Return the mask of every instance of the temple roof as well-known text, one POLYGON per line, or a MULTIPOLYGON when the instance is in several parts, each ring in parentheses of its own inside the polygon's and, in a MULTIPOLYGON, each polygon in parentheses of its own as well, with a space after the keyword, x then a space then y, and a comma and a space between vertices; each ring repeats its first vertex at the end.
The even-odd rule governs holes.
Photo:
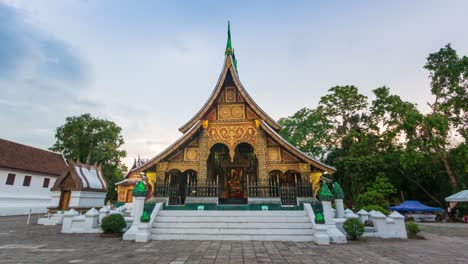
POLYGON ((246 102, 259 117, 267 123, 271 127, 278 132, 282 128, 279 124, 257 105, 242 84, 238 76, 237 69, 237 63, 231 41, 230 26, 228 26, 228 39, 225 52, 225 58, 223 68, 216 85, 215 88, 208 99, 199 111, 189 121, 178 129, 183 133, 187 131, 198 121, 202 119, 205 114, 207 114, 211 107, 222 90, 224 82, 229 71, 237 89, 240 93, 246 102))
POLYGON ((138 154, 138 158, 135 158, 133 164, 124 177, 124 178, 128 178, 128 177, 134 169, 138 168, 142 166, 147 163, 148 163, 149 159, 142 159, 138 154))
POLYGON ((283 138, 265 122, 261 120, 261 127, 264 131, 278 142, 281 146, 290 151, 297 156, 307 162, 313 165, 318 168, 323 170, 329 173, 336 171, 336 168, 333 167, 323 163, 311 157, 294 146, 287 141, 283 138))
POLYGON ((62 175, 67 169, 67 165, 62 155, 61 154, 20 144, 6 140, 0 138, 0 167, 20 170, 39 173, 43 173, 58 176, 62 175))
POLYGON ((80 162, 76 162, 70 161, 68 164, 68 171, 57 179, 54 184, 51 190, 54 191, 60 191, 67 178, 71 177, 73 181, 71 182, 74 184, 67 183, 65 184, 67 188, 70 188, 70 190, 83 191, 88 191, 107 192, 107 184, 103 176, 100 166, 96 166, 85 164, 80 162))
POLYGON ((141 166, 130 170, 129 172, 133 172, 137 170, 142 171, 149 168, 156 163, 159 162, 165 158, 169 155, 175 150, 182 146, 188 140, 194 135, 195 135, 201 126, 201 122, 197 121, 195 125, 188 130, 190 131, 188 131, 172 144, 164 150, 159 154, 151 159, 147 162, 141 166))

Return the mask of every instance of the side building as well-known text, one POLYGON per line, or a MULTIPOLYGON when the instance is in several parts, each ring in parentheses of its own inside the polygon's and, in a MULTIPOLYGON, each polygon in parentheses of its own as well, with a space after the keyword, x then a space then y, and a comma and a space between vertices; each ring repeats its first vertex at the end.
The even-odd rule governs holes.
POLYGON ((32 147, 1 139, 0 140, 0 215, 13 215, 28 214, 30 209, 34 213, 43 213, 47 212, 47 207, 51 205, 52 199, 52 193, 50 189, 58 177, 67 171, 67 165, 62 155, 57 153, 32 147))

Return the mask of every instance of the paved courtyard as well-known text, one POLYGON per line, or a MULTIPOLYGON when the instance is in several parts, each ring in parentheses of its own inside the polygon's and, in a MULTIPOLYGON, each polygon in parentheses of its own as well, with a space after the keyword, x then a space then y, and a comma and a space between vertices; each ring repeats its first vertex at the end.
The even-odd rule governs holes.
MULTIPOLYGON (((0 263, 145 263, 412 263, 467 263, 468 257, 468 224, 427 224, 421 225, 426 240, 407 240, 409 241, 372 239, 356 242, 351 242, 345 245, 318 246, 313 243, 281 242, 256 242, 182 241, 155 241, 148 243, 138 243, 122 241, 118 238, 101 238, 94 234, 60 234, 60 227, 53 227, 41 226, 34 224, 26 225, 26 216, 16 216, 12 217, 0 217, 0 263)), ((32 218, 32 223, 36 223, 37 216, 32 218)))

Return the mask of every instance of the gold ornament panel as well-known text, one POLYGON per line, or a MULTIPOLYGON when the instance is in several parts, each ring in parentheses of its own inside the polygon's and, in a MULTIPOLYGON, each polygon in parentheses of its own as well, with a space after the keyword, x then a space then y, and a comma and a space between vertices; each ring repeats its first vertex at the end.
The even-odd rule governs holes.
POLYGON ((186 161, 195 161, 198 157, 198 148, 185 148, 185 152, 184 159, 186 161))
POLYGON ((269 161, 280 161, 281 159, 280 149, 278 148, 268 148, 267 151, 267 156, 269 161))
POLYGON ((225 90, 226 88, 225 97, 226 95, 225 100, 227 103, 231 103, 236 102, 236 94, 235 87, 226 87, 225 90))
POLYGON ((231 104, 227 105, 218 105, 218 118, 219 120, 240 119, 245 119, 245 105, 243 104, 231 104))
POLYGON ((231 124, 222 124, 224 123, 213 124, 207 129, 208 135, 208 148, 210 149, 214 144, 218 143, 222 143, 226 145, 233 151, 238 144, 243 143, 248 143, 252 145, 256 150, 256 142, 257 130, 255 126, 250 122, 241 124, 237 123, 231 124))

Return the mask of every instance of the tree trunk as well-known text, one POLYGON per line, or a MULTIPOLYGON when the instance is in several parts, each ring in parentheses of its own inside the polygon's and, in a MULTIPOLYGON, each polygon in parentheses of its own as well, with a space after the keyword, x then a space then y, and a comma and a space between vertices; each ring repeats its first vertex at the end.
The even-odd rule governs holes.
POLYGON ((422 186, 419 182, 413 179, 408 176, 400 169, 398 169, 403 176, 407 179, 413 182, 425 193, 435 202, 442 208, 444 208, 444 207, 440 202, 440 201, 436 199, 433 195, 431 195, 429 191, 422 186))
POLYGON ((451 168, 447 157, 445 155, 442 159, 444 166, 446 172, 450 181, 450 183, 452 187, 455 191, 458 190, 458 185, 457 180, 451 168))
POLYGON ((91 151, 89 151, 86 161, 86 164, 90 164, 91 156, 91 151))

